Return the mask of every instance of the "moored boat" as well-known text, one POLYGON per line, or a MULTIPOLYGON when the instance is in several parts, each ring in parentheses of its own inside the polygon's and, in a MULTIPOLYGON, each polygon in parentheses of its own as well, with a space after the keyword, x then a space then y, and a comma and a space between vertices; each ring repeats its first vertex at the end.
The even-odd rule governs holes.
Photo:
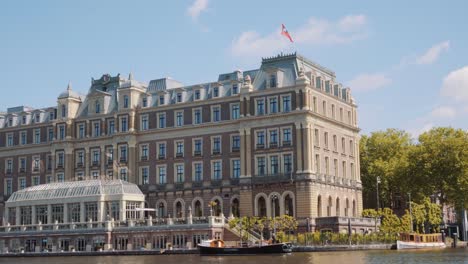
POLYGON ((413 249, 436 248, 445 248, 446 246, 442 238, 442 234, 438 233, 434 234, 426 234, 408 233, 404 233, 400 235, 400 240, 397 240, 397 249, 413 249))
POLYGON ((244 255, 267 254, 274 254, 289 253, 292 251, 290 246, 285 243, 280 243, 260 245, 251 246, 243 247, 227 247, 223 240, 217 240, 209 240, 203 241, 198 245, 201 255, 244 255))

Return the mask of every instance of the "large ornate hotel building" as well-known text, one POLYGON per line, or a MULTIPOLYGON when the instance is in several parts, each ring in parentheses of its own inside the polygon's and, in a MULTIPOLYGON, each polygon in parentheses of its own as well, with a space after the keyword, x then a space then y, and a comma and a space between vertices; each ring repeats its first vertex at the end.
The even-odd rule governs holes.
POLYGON ((263 59, 259 69, 220 74, 217 81, 187 86, 171 78, 155 79, 146 84, 128 77, 104 75, 98 79, 93 79, 87 95, 81 96, 69 87, 57 97, 57 106, 40 109, 32 109, 25 106, 10 108, 0 116, 0 203, 4 223, 30 224, 27 219, 13 219, 18 213, 3 213, 6 200, 14 191, 45 183, 94 179, 118 179, 137 184, 146 196, 145 206, 156 209, 154 217, 185 217, 189 210, 195 216, 207 216, 213 209, 215 214, 268 216, 287 214, 316 223, 315 219, 332 216, 359 217, 362 210, 362 195, 359 165, 359 140, 356 105, 349 90, 338 83, 334 72, 296 54, 281 55, 263 59))

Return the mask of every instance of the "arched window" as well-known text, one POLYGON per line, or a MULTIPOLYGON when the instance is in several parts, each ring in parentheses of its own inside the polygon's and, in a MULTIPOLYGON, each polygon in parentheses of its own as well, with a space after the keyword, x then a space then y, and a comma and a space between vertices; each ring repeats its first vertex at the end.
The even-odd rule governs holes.
POLYGON ((353 204, 352 213, 353 215, 351 216, 356 217, 356 213, 357 215, 356 210, 356 202, 357 201, 353 200, 353 204))
POLYGON ((235 197, 232 201, 231 206, 231 212, 234 217, 238 217, 240 216, 239 207, 239 200, 236 198, 235 197))
POLYGON ((183 216, 182 204, 179 200, 176 204, 176 208, 175 217, 178 218, 182 218, 183 216))
POLYGON ((161 217, 161 218, 166 216, 166 212, 164 203, 162 202, 160 202, 158 206, 158 216, 161 217))
POLYGON ((293 200, 290 194, 287 194, 285 198, 284 197, 284 202, 285 214, 290 216, 294 216, 294 211, 293 200))
POLYGON ((340 216, 340 199, 338 198, 336 198, 336 216, 340 216))
POLYGON ((98 100, 96 100, 95 105, 95 111, 96 113, 100 113, 100 104, 98 100))
POLYGON ((331 216, 332 206, 332 199, 330 195, 328 199, 327 210, 327 216, 329 217, 331 216))
POLYGON ((198 200, 197 200, 194 205, 194 215, 195 217, 199 217, 203 216, 202 206, 200 201, 198 200))
POLYGON ((267 213, 266 202, 264 197, 259 197, 258 200, 257 204, 258 212, 258 216, 261 217, 265 217, 267 216, 266 211, 267 213))
POLYGON ((213 199, 214 205, 212 209, 215 216, 219 216, 221 213, 222 212, 221 203, 218 199, 215 199, 214 201, 213 199))
POLYGON ((318 217, 321 217, 322 215, 322 200, 320 195, 319 194, 317 201, 317 213, 318 217))

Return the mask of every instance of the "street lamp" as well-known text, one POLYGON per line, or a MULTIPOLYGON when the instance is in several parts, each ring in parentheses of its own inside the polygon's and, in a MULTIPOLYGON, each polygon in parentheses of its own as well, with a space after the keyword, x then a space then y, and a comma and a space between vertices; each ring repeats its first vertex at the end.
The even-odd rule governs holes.
MULTIPOLYGON (((275 221, 276 213, 276 200, 278 199, 277 195, 273 195, 272 197, 273 213, 273 234, 276 236, 276 225, 275 221)), ((276 237, 275 238, 276 241, 276 237)))
POLYGON ((381 179, 380 176, 377 176, 376 183, 376 193, 377 197, 375 198, 377 198, 376 203, 377 201, 377 210, 381 209, 380 208, 379 195, 379 184, 381 183, 381 179))

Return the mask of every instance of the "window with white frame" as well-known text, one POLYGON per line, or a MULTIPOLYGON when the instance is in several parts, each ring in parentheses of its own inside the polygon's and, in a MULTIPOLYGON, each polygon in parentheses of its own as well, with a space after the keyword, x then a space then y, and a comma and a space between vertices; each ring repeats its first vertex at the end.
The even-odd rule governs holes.
POLYGON ((20 145, 26 145, 27 143, 27 132, 25 131, 21 131, 20 134, 20 145))
POLYGON ((120 149, 120 162, 127 162, 127 146, 125 145, 123 145, 119 147, 120 149))
POLYGON ((221 152, 221 137, 219 136, 215 136, 217 137, 212 137, 212 154, 220 154, 221 152))
POLYGON ((256 115, 261 115, 265 114, 265 103, 264 99, 256 99, 256 115))
POLYGON ((55 176, 57 176, 57 182, 64 182, 65 178, 64 177, 64 173, 59 173, 55 176))
POLYGON ((13 190, 12 183, 12 179, 5 179, 5 194, 8 196, 12 194, 13 190))
POLYGON ((346 172, 346 161, 342 161, 342 177, 345 178, 346 178, 347 173, 346 172))
POLYGON ((261 176, 264 176, 266 173, 266 162, 265 157, 261 156, 259 157, 257 157, 257 174, 261 176))
POLYGON ((115 121, 113 119, 109 119, 111 120, 108 120, 108 124, 107 133, 109 135, 113 135, 115 131, 115 121))
POLYGON ((331 110, 332 118, 335 119, 336 119, 335 109, 335 105, 333 104, 332 103, 331 110))
POLYGON ((220 106, 212 106, 212 122, 217 122, 221 121, 221 111, 220 106))
POLYGON ((58 127, 59 131, 59 140, 64 140, 65 138, 65 125, 61 124, 63 125, 59 125, 58 127))
POLYGON ((97 122, 93 122, 93 137, 99 137, 101 134, 100 126, 100 122, 98 120, 97 122))
POLYGON ((175 142, 176 150, 176 157, 183 157, 184 155, 184 141, 177 141, 175 142))
POLYGON ((270 174, 275 175, 279 173, 279 163, 278 156, 274 155, 272 156, 270 156, 270 174))
POLYGON ((283 128, 282 131, 282 139, 283 145, 291 145, 292 143, 291 128, 283 128))
POLYGON ((176 101, 177 103, 181 103, 183 99, 182 94, 181 92, 180 92, 176 94, 176 101))
POLYGON ((12 133, 8 133, 6 136, 6 146, 11 146, 15 145, 12 143, 14 143, 13 139, 13 135, 12 133))
POLYGON ((278 102, 277 97, 272 97, 268 98, 269 100, 269 112, 270 114, 277 113, 278 111, 278 102))
POLYGON ((231 159, 232 167, 232 178, 234 178, 236 179, 240 177, 240 171, 241 167, 240 163, 240 159, 233 159, 232 161, 231 159))
POLYGON ((124 117, 120 117, 120 132, 127 132, 128 130, 128 119, 125 115, 124 117))
POLYGON ((183 112, 184 111, 177 111, 175 112, 176 126, 180 127, 184 125, 183 112))
POLYGON ((351 177, 352 180, 356 180, 355 178, 354 163, 350 163, 350 167, 351 177))
POLYGON ((333 164, 333 172, 334 172, 333 176, 338 176, 338 160, 336 159, 334 159, 333 164))
POLYGON ((198 138, 196 139, 194 139, 193 144, 194 155, 196 155, 197 156, 202 154, 202 139, 198 138))
POLYGON ((198 182, 204 181, 203 180, 203 163, 201 162, 195 162, 193 166, 194 170, 193 175, 193 181, 198 182))
POLYGON ((238 103, 234 104, 231 104, 231 119, 234 120, 239 119, 240 115, 240 107, 238 103))
POLYGON ((271 74, 270 77, 270 81, 269 79, 270 88, 273 88, 277 86, 277 83, 276 74, 271 74))
POLYGON ((36 144, 40 144, 41 143, 41 139, 40 135, 41 137, 40 129, 34 129, 34 142, 32 143, 36 144))
POLYGON ((19 166, 20 172, 25 172, 26 170, 26 158, 22 157, 20 158, 19 159, 19 166))
POLYGON ((158 143, 158 158, 160 159, 164 159, 166 156, 166 143, 158 143))
POLYGON ((76 155, 77 155, 77 166, 80 167, 84 165, 84 151, 78 151, 76 155))
POLYGON ((283 169, 285 174, 290 174, 292 171, 292 154, 284 154, 283 157, 283 169))
POLYGON ((140 158, 143 162, 144 161, 148 159, 148 144, 144 144, 140 146, 140 158))
POLYGON ((318 129, 314 129, 314 146, 319 147, 319 131, 318 129))
POLYGON ((11 174, 13 170, 13 160, 11 159, 7 159, 6 162, 6 174, 11 174))
POLYGON ((22 177, 20 178, 19 179, 19 190, 25 189, 26 187, 26 178, 22 177))
POLYGON ((236 152, 240 150, 240 136, 238 135, 233 135, 231 138, 232 142, 231 140, 231 151, 236 152))
POLYGON ((273 130, 269 130, 269 143, 270 147, 274 147, 278 145, 278 130, 276 129, 271 129, 273 130))
POLYGON ((149 124, 148 115, 142 115, 141 118, 141 124, 140 129, 143 131, 148 130, 149 125, 147 124, 149 124))
POLYGON ((141 184, 148 184, 149 182, 149 168, 147 167, 141 167, 140 185, 141 184))
POLYGON ((98 114, 100 113, 100 104, 99 100, 96 100, 95 105, 95 113, 98 114))
POLYGON ((52 142, 54 139, 54 129, 52 128, 48 128, 48 142, 52 142))
POLYGON ((32 185, 35 186, 40 184, 40 177, 38 176, 33 176, 32 179, 32 185))
POLYGON ((128 181, 127 168, 121 168, 120 171, 120 177, 119 177, 121 180, 128 181))
POLYGON ((222 178, 221 171, 221 161, 217 160, 216 161, 212 161, 212 179, 215 180, 220 180, 222 178))
POLYGON ((324 146, 327 150, 329 146, 328 143, 328 132, 324 132, 324 146))
POLYGON ((158 113, 158 128, 165 128, 166 126, 166 114, 164 113, 158 113))
POLYGON ((33 170, 34 172, 38 172, 40 169, 40 157, 35 156, 34 158, 33 156, 33 170))
POLYGON ((193 111, 193 124, 201 124, 202 122, 202 109, 200 108, 195 108, 193 111))
POLYGON ((123 98, 123 108, 128 108, 129 106, 129 99, 128 95, 124 95, 123 98))
POLYGON ((107 162, 108 164, 112 164, 114 159, 114 149, 112 147, 108 147, 106 150, 107 162))
POLYGON ((257 131, 256 134, 256 144, 257 148, 263 148, 265 145, 265 132, 263 131, 257 131))
POLYGON ((194 93, 194 100, 200 100, 201 98, 201 94, 200 90, 195 90, 194 93))
POLYGON ((183 183, 184 181, 184 164, 175 164, 175 177, 174 182, 177 183, 183 183))
POLYGON ((346 148, 345 139, 343 136, 341 140, 342 142, 342 153, 345 154, 346 154, 346 148))
POLYGON ((159 95, 159 105, 164 105, 165 103, 165 96, 161 95, 160 97, 159 95))
POLYGON ((281 97, 282 99, 282 112, 290 112, 291 110, 291 96, 289 95, 285 95, 281 97))
POLYGON ((148 100, 146 96, 142 98, 142 107, 145 108, 148 106, 148 100))
POLYGON ((62 152, 58 152, 57 155, 57 165, 60 169, 61 166, 63 169, 64 165, 64 153, 62 152))
POLYGON ((354 156, 354 145, 353 140, 350 140, 349 143, 350 149, 349 147, 350 151, 349 149, 350 153, 350 156, 354 156))
POLYGON ((99 165, 100 161, 100 150, 94 149, 92 152, 92 165, 95 166, 99 165))
POLYGON ((92 171, 91 176, 92 174, 92 179, 99 179, 99 171, 92 171))
POLYGON ((166 165, 158 165, 157 168, 158 180, 158 184, 166 184, 167 180, 166 169, 166 165))
POLYGON ((329 165, 330 167, 329 161, 329 157, 325 157, 325 173, 326 175, 330 175, 330 171, 329 168, 330 170, 329 165))
POLYGON ((219 88, 218 87, 214 87, 213 90, 213 97, 219 97, 219 88))
POLYGON ((237 84, 233 84, 232 89, 232 94, 235 95, 239 93, 238 85, 237 84))

